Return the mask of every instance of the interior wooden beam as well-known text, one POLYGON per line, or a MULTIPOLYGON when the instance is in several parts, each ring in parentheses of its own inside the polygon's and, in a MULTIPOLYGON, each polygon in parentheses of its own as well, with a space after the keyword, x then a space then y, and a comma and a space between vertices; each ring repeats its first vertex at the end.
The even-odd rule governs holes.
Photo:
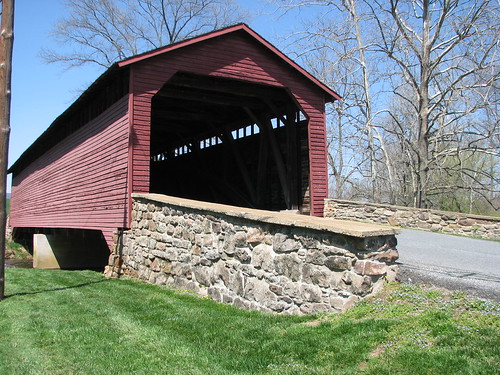
POLYGON ((222 180, 218 180, 216 184, 223 185, 223 189, 222 189, 225 193, 226 197, 227 197, 235 203, 232 204, 239 205, 243 205, 247 207, 254 208, 255 208, 255 206, 254 202, 249 201, 247 196, 243 195, 241 191, 226 180, 222 180), (228 190, 230 194, 227 194, 228 190), (237 202, 236 199, 240 199, 237 202))
POLYGON ((155 136, 160 136, 174 134, 182 134, 187 136, 196 132, 200 128, 201 130, 202 126, 200 125, 194 125, 190 127, 183 124, 179 122, 173 121, 155 121, 154 126, 155 126, 154 133, 155 136))
POLYGON ((264 136, 268 138, 271 149, 277 169, 278 174, 280 182, 283 192, 287 209, 291 209, 292 207, 290 197, 290 192, 286 168, 282 157, 281 152, 272 127, 271 121, 268 119, 261 120, 254 114, 250 108, 245 107, 245 110, 252 119, 259 127, 264 136))
POLYGON ((172 98, 195 102, 199 102, 225 106, 241 107, 245 106, 251 108, 263 108, 263 102, 256 98, 245 97, 243 98, 239 98, 232 95, 226 95, 218 93, 217 94, 198 91, 181 90, 167 87, 163 87, 156 95, 167 98, 172 98))
POLYGON ((262 133, 260 133, 259 151, 258 155, 257 178, 257 203, 258 207, 262 207, 265 190, 265 185, 268 172, 268 152, 269 148, 268 143, 268 138, 262 133))
POLYGON ((271 100, 264 100, 264 101, 266 104, 271 110, 274 116, 279 119, 282 123, 286 124, 287 121, 283 113, 283 111, 278 109, 271 100))
POLYGON ((213 113, 201 113, 194 111, 178 111, 178 110, 159 108, 161 109, 155 109, 153 115, 164 120, 189 122, 193 121, 200 122, 204 122, 208 121, 215 122, 221 122, 220 117, 213 113))
POLYGON ((237 164, 250 197, 253 202, 256 202, 256 193, 255 188, 252 183, 252 180, 248 171, 248 169, 242 157, 239 149, 236 144, 236 142, 233 137, 229 129, 225 128, 223 133, 224 137, 223 144, 225 140, 229 146, 237 164))
POLYGON ((296 116, 296 111, 294 108, 290 108, 286 116, 285 122, 285 126, 287 149, 287 170, 290 186, 291 209, 299 209, 298 188, 298 170, 299 166, 298 153, 298 145, 296 116))
MULTIPOLYGON (((211 173, 209 173, 209 169, 201 153, 198 142, 193 142, 188 146, 190 146, 193 153, 195 157, 198 161, 199 165, 201 165, 202 172, 204 176, 204 179, 208 180, 212 180, 213 182, 217 182, 211 173)), ((214 200, 218 200, 218 195, 216 189, 213 187, 217 185, 216 184, 210 183, 208 184, 207 184, 211 194, 214 200)))
POLYGON ((202 76, 190 74, 177 73, 169 80, 169 84, 181 87, 211 91, 222 93, 227 93, 232 95, 259 98, 277 99, 279 98, 283 101, 289 101, 289 94, 282 88, 269 85, 247 83, 237 80, 225 79, 218 77, 215 78, 207 76, 202 76))

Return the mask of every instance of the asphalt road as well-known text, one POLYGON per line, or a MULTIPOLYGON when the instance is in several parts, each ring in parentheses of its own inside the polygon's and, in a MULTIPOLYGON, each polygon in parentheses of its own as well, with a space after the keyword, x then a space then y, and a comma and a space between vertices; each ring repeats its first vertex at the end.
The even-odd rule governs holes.
POLYGON ((500 242, 474 239, 436 233, 414 230, 403 229, 401 234, 397 236, 400 268, 399 279, 403 281, 419 282, 433 285, 453 290, 462 290, 479 297, 500 301, 500 242))

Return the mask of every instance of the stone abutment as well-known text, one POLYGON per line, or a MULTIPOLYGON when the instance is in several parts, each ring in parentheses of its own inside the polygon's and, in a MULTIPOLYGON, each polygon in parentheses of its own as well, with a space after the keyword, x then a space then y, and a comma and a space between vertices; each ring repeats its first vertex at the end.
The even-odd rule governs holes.
POLYGON ((191 290, 210 297, 216 301, 235 305, 242 308, 289 314, 343 311, 359 300, 374 293, 381 288, 386 277, 394 277, 398 255, 396 248, 396 229, 366 224, 291 214, 240 208, 151 194, 133 194, 132 228, 117 234, 115 251, 111 256, 105 275, 114 277, 125 275, 156 284, 191 290))

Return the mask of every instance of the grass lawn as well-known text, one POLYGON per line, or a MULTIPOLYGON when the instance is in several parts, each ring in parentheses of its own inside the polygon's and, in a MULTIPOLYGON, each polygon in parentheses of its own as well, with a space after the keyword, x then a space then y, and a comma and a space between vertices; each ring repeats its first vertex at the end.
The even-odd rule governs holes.
POLYGON ((487 374, 500 374, 500 304, 474 299, 466 295, 405 284, 390 284, 382 295, 360 304, 346 314, 299 317, 271 315, 241 310, 192 295, 131 280, 107 280, 99 273, 88 271, 55 271, 28 269, 6 269, 6 299, 0 303, 0 374, 205 374, 487 374))

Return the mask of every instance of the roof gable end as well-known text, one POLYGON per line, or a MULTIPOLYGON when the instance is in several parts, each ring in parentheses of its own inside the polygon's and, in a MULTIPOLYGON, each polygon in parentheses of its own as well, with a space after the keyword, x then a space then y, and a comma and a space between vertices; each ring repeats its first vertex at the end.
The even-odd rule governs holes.
POLYGON ((274 46, 245 24, 238 24, 226 28, 198 36, 193 38, 169 45, 141 54, 128 58, 118 62, 118 67, 123 67, 163 54, 188 46, 224 35, 239 31, 243 31, 253 38, 268 50, 287 64, 322 90, 325 94, 328 102, 342 99, 339 94, 338 94, 316 78, 280 51, 274 46))

